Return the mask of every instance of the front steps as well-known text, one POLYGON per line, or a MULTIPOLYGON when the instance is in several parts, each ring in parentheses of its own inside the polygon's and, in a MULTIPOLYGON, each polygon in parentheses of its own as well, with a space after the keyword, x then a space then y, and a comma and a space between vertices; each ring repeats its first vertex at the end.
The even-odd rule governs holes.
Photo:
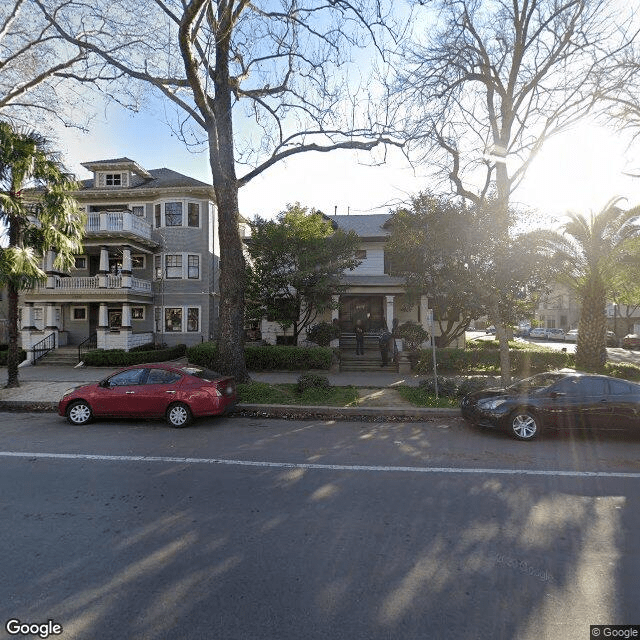
POLYGON ((51 351, 37 361, 37 366, 66 366, 75 367, 78 363, 78 347, 73 345, 60 347, 51 351))
POLYGON ((365 334, 364 341, 364 355, 356 355, 356 341, 354 333, 342 333, 340 337, 340 371, 367 372, 398 372, 398 365, 390 359, 388 365, 383 368, 378 339, 378 334, 365 334))

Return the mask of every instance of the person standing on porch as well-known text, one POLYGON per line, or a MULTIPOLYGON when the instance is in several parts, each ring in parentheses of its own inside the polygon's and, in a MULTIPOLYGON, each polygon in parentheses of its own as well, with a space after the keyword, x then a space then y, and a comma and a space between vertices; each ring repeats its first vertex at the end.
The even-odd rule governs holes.
POLYGON ((389 351, 392 339, 391 333, 385 328, 382 332, 379 337, 379 345, 383 367, 387 366, 389 359, 389 351))
POLYGON ((355 325, 354 329, 356 340, 356 355, 364 355, 364 328, 360 319, 358 319, 355 325))

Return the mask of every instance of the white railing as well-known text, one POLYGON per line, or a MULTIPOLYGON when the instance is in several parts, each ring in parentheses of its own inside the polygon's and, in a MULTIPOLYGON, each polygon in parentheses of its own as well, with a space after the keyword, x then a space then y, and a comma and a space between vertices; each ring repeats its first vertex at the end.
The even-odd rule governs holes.
MULTIPOLYGON (((54 290, 71 291, 79 291, 94 290, 99 288, 99 276, 89 277, 64 277, 56 276, 54 280, 54 290)), ((151 293, 152 289, 152 282, 136 278, 131 278, 131 285, 130 290, 151 293)), ((129 290, 129 288, 124 288, 122 285, 123 276, 108 275, 106 281, 106 289, 118 289, 129 290)), ((37 292, 52 291, 43 283, 39 283, 31 290, 37 292)))
POLYGON ((106 211, 89 213, 87 217, 86 229, 87 233, 128 231, 147 239, 151 239, 151 226, 146 220, 127 211, 106 211))
POLYGON ((152 288, 152 285, 150 281, 135 278, 131 278, 132 284, 131 288, 136 291, 151 292, 152 288))

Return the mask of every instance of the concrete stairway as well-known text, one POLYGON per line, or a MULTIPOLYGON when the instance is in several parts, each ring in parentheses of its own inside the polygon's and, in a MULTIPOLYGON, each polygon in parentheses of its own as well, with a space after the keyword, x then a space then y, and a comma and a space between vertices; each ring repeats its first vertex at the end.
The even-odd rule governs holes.
POLYGON ((356 355, 356 341, 354 333, 345 333, 343 332, 340 337, 340 371, 347 371, 361 372, 372 371, 378 371, 397 372, 397 364, 390 359, 389 363, 386 367, 382 367, 382 361, 380 353, 378 338, 378 334, 365 334, 364 341, 364 355, 356 355))
POLYGON ((78 347, 73 345, 69 346, 63 346, 51 351, 37 361, 37 366, 68 366, 73 367, 78 364, 78 347))

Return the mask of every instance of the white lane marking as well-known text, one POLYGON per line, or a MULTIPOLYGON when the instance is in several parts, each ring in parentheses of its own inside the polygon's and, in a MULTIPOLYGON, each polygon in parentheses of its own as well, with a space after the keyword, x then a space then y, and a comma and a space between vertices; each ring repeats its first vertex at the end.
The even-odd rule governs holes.
POLYGON ((459 474, 533 476, 569 477, 582 478, 617 478, 640 479, 640 472, 575 471, 565 470, 505 469, 493 468, 426 467, 396 466, 376 466, 308 463, 258 461, 211 458, 117 455, 27 452, 0 452, 0 458, 58 459, 63 460, 87 460, 113 462, 137 462, 160 463, 200 464, 272 468, 364 472, 385 472, 435 474, 459 474))

